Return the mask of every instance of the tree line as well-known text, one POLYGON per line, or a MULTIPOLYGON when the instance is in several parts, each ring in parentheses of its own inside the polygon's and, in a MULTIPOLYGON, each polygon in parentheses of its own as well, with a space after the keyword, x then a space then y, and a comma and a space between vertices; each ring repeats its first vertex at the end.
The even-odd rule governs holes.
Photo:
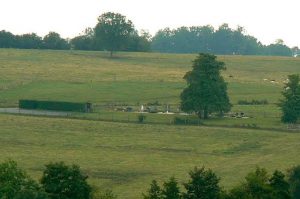
POLYGON ((42 49, 50 49, 65 50, 69 49, 82 50, 107 50, 111 52, 118 51, 149 52, 149 51, 171 53, 205 53, 231 55, 233 54, 242 55, 262 55, 291 56, 300 52, 298 47, 290 48, 284 44, 283 40, 279 39, 274 43, 269 45, 264 45, 254 37, 246 34, 245 28, 239 26, 237 29, 232 29, 226 24, 221 25, 218 29, 214 29, 211 25, 204 26, 182 27, 175 29, 166 28, 158 31, 153 37, 146 31, 139 31, 135 28, 133 23, 124 16, 118 13, 107 12, 98 17, 98 22, 94 28, 88 28, 81 34, 71 39, 65 39, 55 32, 50 32, 43 38, 34 33, 19 35, 15 35, 4 30, 0 31, 0 48, 42 49))
MULTIPOLYGON (((177 180, 173 177, 166 181, 160 186, 156 180, 153 180, 147 192, 141 195, 145 199, 300 199, 300 166, 295 166, 288 170, 287 174, 277 170, 270 175, 266 169, 257 167, 256 170, 247 174, 244 181, 229 190, 225 190, 220 184, 220 178, 210 169, 196 167, 189 172, 189 179, 186 183, 179 184, 177 180), (179 187, 183 187, 185 191, 181 191, 179 187)), ((15 161, 10 160, 0 163, 0 198, 11 199, 116 199, 117 197, 111 190, 99 191, 87 182, 88 176, 82 171, 78 165, 67 165, 63 162, 50 163, 46 165, 43 171, 42 176, 39 181, 32 179, 24 170, 19 167, 15 161)))
MULTIPOLYGON (((35 33, 31 33, 19 35, 15 35, 10 32, 4 30, 0 31, 0 48, 6 48, 29 49, 41 49, 64 50, 68 50, 72 49, 79 50, 86 50, 93 51, 106 50, 103 45, 98 42, 94 34, 94 29, 88 27, 82 34, 78 36, 71 39, 65 39, 61 37, 59 33, 53 32, 49 32, 46 36, 42 37, 39 36, 35 33)), ((149 37, 147 32, 140 32, 140 36, 136 30, 135 32, 130 38, 128 43, 117 50, 123 51, 142 52, 150 51, 150 43, 148 40, 149 37)))
POLYGON ((180 186, 177 180, 173 177, 163 183, 162 188, 155 179, 153 180, 146 194, 143 194, 144 199, 300 199, 300 166, 296 166, 288 170, 287 176, 282 172, 276 169, 271 176, 266 169, 257 167, 255 171, 248 173, 245 178, 241 183, 227 191, 222 188, 220 184, 220 179, 211 169, 197 168, 189 172, 189 181, 182 184, 185 191, 180 191, 180 186))
POLYGON ((37 181, 30 177, 23 169, 19 167, 15 161, 9 160, 0 164, 0 198, 3 199, 115 199, 116 197, 110 190, 100 191, 93 187, 87 182, 88 176, 84 174, 78 165, 67 165, 63 162, 48 163, 43 170, 42 176, 39 181, 37 181))
POLYGON ((10 48, 31 49, 48 49, 65 50, 70 49, 70 44, 68 40, 61 38, 61 37, 58 33, 54 32, 50 32, 44 37, 43 38, 34 33, 25 34, 21 35, 14 35, 11 33, 4 30, 3 30, 1 31, 0 32, 0 48, 10 48))
POLYGON ((176 53, 195 53, 199 52, 206 53, 228 55, 262 55, 285 56, 292 56, 297 47, 291 49, 284 44, 283 40, 279 39, 275 41, 275 43, 268 45, 264 45, 254 37, 246 34, 246 30, 242 27, 238 25, 237 29, 232 29, 225 23, 215 30, 211 25, 204 26, 182 27, 175 29, 168 28, 158 31, 152 40, 151 46, 153 51, 176 53))

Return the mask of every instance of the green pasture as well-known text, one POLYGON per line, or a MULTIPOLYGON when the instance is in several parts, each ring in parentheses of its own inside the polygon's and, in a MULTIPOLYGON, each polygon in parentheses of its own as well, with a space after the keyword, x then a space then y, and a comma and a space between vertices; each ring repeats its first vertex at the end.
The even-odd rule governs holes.
POLYGON ((141 193, 146 191, 152 179, 165 180, 171 176, 177 177, 180 183, 184 182, 188 176, 187 172, 195 166, 205 166, 213 169, 222 179, 222 185, 226 188, 232 187, 240 182, 246 173, 258 166, 265 167, 270 171, 277 169, 283 170, 300 163, 300 157, 299 133, 275 132, 251 129, 227 128, 219 128, 191 126, 156 125, 125 123, 90 121, 69 119, 6 115, 0 114, 0 124, 1 128, 0 135, 0 160, 14 159, 35 178, 39 178, 43 169, 43 165, 52 161, 64 161, 69 164, 74 163, 79 165, 89 176, 89 182, 101 189, 110 188, 121 198, 141 198, 141 193))
POLYGON ((232 114, 243 112, 249 118, 215 117, 206 121, 199 121, 195 115, 163 114, 146 114, 145 124, 137 124, 137 118, 140 113, 115 112, 116 107, 132 107, 137 110, 141 105, 158 102, 161 108, 168 104, 174 112, 178 109, 180 93, 186 85, 182 78, 187 71, 191 70, 192 61, 198 55, 194 54, 124 53, 116 53, 115 58, 111 59, 108 52, 32 50, 0 49, 0 107, 17 107, 19 99, 27 99, 81 102, 93 102, 95 110, 92 114, 73 113, 67 118, 55 118, 23 116, 0 114, 0 160, 13 159, 37 179, 41 176, 43 165, 51 161, 63 161, 80 165, 88 175, 91 183, 101 189, 111 188, 121 198, 135 199, 140 197, 142 192, 146 191, 152 179, 164 180, 173 175, 178 178, 180 183, 186 180, 188 171, 194 167, 204 165, 215 170, 222 179, 222 185, 228 188, 240 182, 246 173, 258 166, 265 167, 269 170, 280 169, 284 171, 293 165, 300 164, 300 147, 299 143, 300 135, 297 131, 288 131, 285 125, 280 122, 281 111, 276 104, 280 100, 284 82, 289 74, 300 73, 300 58, 251 56, 218 56, 218 60, 225 61, 227 69, 223 75, 228 84, 229 97, 233 105, 232 114), (237 105, 238 100, 268 100, 269 105, 237 105), (175 116, 194 124, 191 125, 173 125, 175 116))
MULTIPOLYGON (((178 103, 180 93, 185 86, 185 82, 182 78, 187 71, 191 70, 192 60, 196 58, 196 54, 170 54, 148 53, 117 53, 115 59, 110 59, 107 52, 60 51, 40 50, 30 50, 0 49, 0 107, 16 106, 19 98, 73 101, 89 101, 97 104, 113 102, 128 103, 145 103, 153 101, 158 101, 166 103, 178 103)), ((238 56, 219 56, 219 60, 226 62, 227 69, 223 74, 228 83, 230 98, 233 103, 243 99, 266 99, 271 103, 278 102, 283 83, 289 74, 300 72, 300 58, 276 57, 238 56), (270 80, 276 80, 272 84, 270 80)))
MULTIPOLYGON (((191 70, 192 61, 197 54, 170 54, 148 53, 117 53, 113 59, 109 58, 109 53, 103 52, 65 51, 33 50, 0 49, 0 67, 1 71, 0 82, 0 107, 17 107, 19 99, 27 99, 82 102, 91 102, 95 105, 116 104, 135 106, 155 102, 162 104, 172 104, 177 107, 180 101, 179 97, 181 92, 186 85, 182 78, 187 71, 191 70)), ((222 73, 228 84, 228 91, 231 102, 235 105, 240 100, 267 100, 271 105, 259 107, 255 106, 233 106, 233 112, 238 111, 256 116, 250 120, 243 123, 255 123, 259 126, 280 127, 280 111, 276 106, 280 99, 284 81, 289 74, 300 72, 300 58, 251 56, 219 56, 218 59, 226 63, 227 70, 222 73), (269 114, 274 110, 276 114, 269 114)), ((227 120, 215 120, 207 122, 214 124, 228 124, 227 120)), ((242 123, 238 120, 230 120, 229 124, 242 123)), ((100 111, 105 115, 103 111, 96 108, 96 112, 100 111)), ((95 115, 85 116, 95 118, 95 115)), ((158 116, 156 120, 161 120, 158 116)))

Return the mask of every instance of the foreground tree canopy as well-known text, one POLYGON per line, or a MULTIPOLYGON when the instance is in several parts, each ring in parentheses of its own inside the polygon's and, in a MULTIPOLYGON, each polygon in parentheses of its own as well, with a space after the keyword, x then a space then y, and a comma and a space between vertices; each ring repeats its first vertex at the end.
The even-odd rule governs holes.
POLYGON ((92 191, 90 186, 87 182, 87 176, 83 175, 79 167, 75 165, 70 166, 66 165, 62 162, 58 163, 51 163, 47 165, 42 177, 40 181, 40 184, 28 176, 25 171, 18 167, 17 163, 13 161, 7 161, 0 164, 0 198, 3 199, 93 199, 92 195, 92 191))
POLYGON ((157 181, 153 180, 146 194, 143 193, 144 199, 299 199, 300 181, 300 172, 299 166, 291 169, 290 170, 287 177, 281 171, 275 170, 271 176, 266 170, 267 169, 257 167, 255 171, 248 173, 244 180, 228 191, 224 190, 220 185, 220 180, 212 170, 203 168, 196 168, 188 174, 191 176, 187 183, 183 183, 185 191, 181 192, 177 181, 172 177, 169 181, 164 183, 162 189, 159 185, 157 181))
POLYGON ((40 185, 27 175, 25 171, 24 171, 18 167, 16 162, 12 161, 6 161, 8 162, 1 163, 0 166, 0 198, 3 199, 48 199, 47 195, 40 185))
POLYGON ((66 165, 62 162, 57 163, 51 163, 47 165, 45 171, 44 169, 43 175, 41 179, 41 183, 47 194, 48 192, 52 199, 80 199, 89 199, 91 194, 91 188, 89 184, 88 186, 87 180, 87 176, 83 175, 78 165, 74 165, 70 166, 66 165))
MULTIPOLYGON (((183 184, 178 182, 174 177, 169 178, 161 187, 157 181, 153 180, 146 194, 142 194, 144 199, 299 199, 300 195, 300 166, 289 168, 286 178, 285 174, 277 170, 270 176, 265 169, 257 167, 255 171, 248 173, 244 181, 227 191, 220 186, 220 179, 211 169, 199 168, 195 167, 189 174, 189 180, 183 184), (180 191, 181 188, 185 188, 183 192, 180 191)), ((77 165, 69 166, 61 162, 47 164, 39 183, 28 176, 25 171, 18 167, 17 163, 13 161, 6 161, 0 164, 0 198, 3 199, 115 199, 118 197, 110 190, 100 192, 90 186, 87 181, 87 176, 85 176, 77 165)))
POLYGON ((183 91, 181 94, 181 110, 188 112, 195 112, 200 118, 207 119, 210 113, 216 112, 222 114, 226 112, 230 111, 231 106, 227 92, 227 85, 222 77, 219 72, 226 69, 224 63, 216 60, 216 56, 208 54, 201 53, 193 62, 193 69, 185 74, 184 78, 187 82, 188 86, 183 91))

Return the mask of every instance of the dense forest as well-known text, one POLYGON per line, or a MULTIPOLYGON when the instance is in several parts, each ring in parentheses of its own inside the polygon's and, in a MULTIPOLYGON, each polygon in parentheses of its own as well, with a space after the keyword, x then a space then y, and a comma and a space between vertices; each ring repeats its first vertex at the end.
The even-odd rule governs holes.
MULTIPOLYGON (((88 28, 80 35, 74 38, 70 39, 65 39, 61 37, 58 33, 54 32, 50 32, 43 38, 34 33, 19 35, 15 35, 10 32, 4 30, 0 31, 0 48, 8 48, 31 49, 44 49, 67 50, 71 49, 80 50, 105 50, 102 46, 100 42, 96 39, 94 35, 94 31, 92 28, 88 28)), ((142 33, 139 35, 136 30, 131 36, 129 42, 120 50, 124 51, 143 52, 147 52, 151 51, 151 46, 150 38, 147 33, 142 33)))
POLYGON ((244 27, 239 27, 235 30, 230 28, 227 24, 223 24, 216 30, 211 26, 180 27, 172 30, 168 28, 158 31, 151 41, 152 51, 176 53, 189 53, 202 52, 216 54, 231 55, 235 54, 240 55, 269 55, 288 56, 292 56, 294 52, 298 48, 289 49, 280 38, 274 44, 264 45, 254 37, 246 34, 244 27))
MULTIPOLYGON (((279 39, 272 44, 268 45, 264 45, 254 37, 246 34, 245 28, 239 26, 235 29, 230 28, 227 24, 223 24, 218 29, 214 29, 211 25, 204 26, 182 27, 175 29, 166 28, 158 31, 153 37, 148 32, 144 31, 138 32, 136 29, 131 35, 128 43, 119 50, 126 51, 147 52, 184 53, 196 53, 200 52, 207 53, 229 55, 263 55, 286 56, 292 56, 299 53, 298 47, 290 48, 284 44, 283 40, 279 39)), ((43 38, 34 33, 19 35, 15 35, 10 32, 4 30, 0 31, 0 48, 40 49, 50 49, 65 50, 69 49, 82 50, 106 50, 96 37, 94 28, 88 28, 77 37, 70 39, 65 39, 55 32, 50 32, 45 36, 43 38)))

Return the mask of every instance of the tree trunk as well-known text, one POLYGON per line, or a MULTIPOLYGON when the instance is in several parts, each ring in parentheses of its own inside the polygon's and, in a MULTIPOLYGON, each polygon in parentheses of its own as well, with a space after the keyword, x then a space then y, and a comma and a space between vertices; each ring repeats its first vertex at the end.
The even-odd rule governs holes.
POLYGON ((208 119, 208 111, 206 107, 204 110, 204 119, 208 119))
POLYGON ((199 110, 201 111, 197 112, 198 117, 201 119, 202 119, 202 110, 199 110))
POLYGON ((224 112, 222 111, 219 112, 219 117, 222 117, 220 118, 224 117, 224 112))
POLYGON ((110 51, 110 58, 114 57, 113 56, 113 51, 110 51))

